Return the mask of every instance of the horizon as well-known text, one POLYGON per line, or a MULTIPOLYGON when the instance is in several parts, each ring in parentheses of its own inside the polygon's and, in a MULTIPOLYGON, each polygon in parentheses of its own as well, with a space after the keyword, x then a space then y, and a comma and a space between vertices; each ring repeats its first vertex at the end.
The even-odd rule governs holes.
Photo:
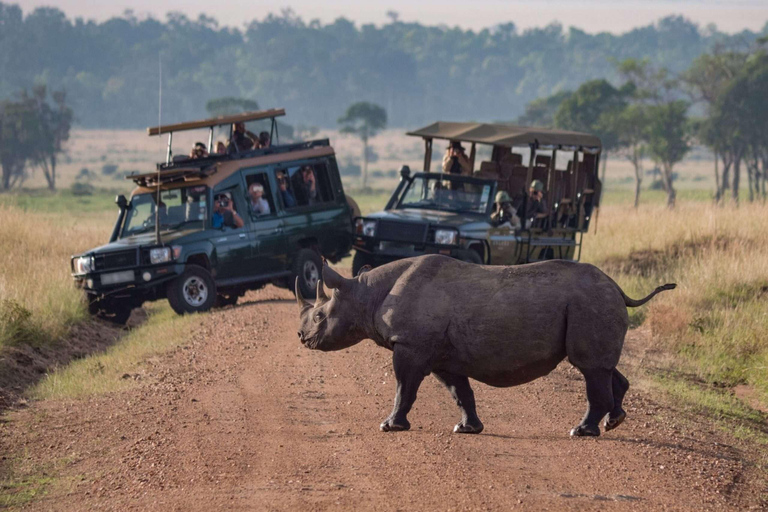
POLYGON ((466 2, 455 0, 427 0, 418 4, 402 0, 391 0, 381 7, 341 0, 330 0, 320 5, 307 0, 277 1, 272 2, 233 0, 211 12, 210 3, 202 0, 139 0, 93 4, 79 0, 57 0, 53 6, 49 0, 20 0, 5 3, 18 5, 26 15, 39 7, 50 7, 60 10, 71 20, 79 18, 101 22, 124 15, 130 10, 138 19, 151 18, 165 20, 170 12, 180 12, 195 20, 201 15, 213 18, 222 26, 241 29, 252 21, 261 21, 269 15, 279 15, 288 8, 306 24, 315 19, 326 25, 339 18, 346 18, 358 26, 369 24, 381 26, 393 21, 392 13, 396 13, 398 21, 433 26, 445 26, 477 31, 512 22, 520 31, 548 26, 557 22, 566 30, 572 27, 591 34, 608 32, 616 35, 653 24, 664 17, 680 15, 706 30, 712 24, 721 32, 733 34, 746 30, 760 33, 768 24, 768 3, 763 0, 670 0, 624 1, 619 5, 609 0, 544 0, 534 4, 517 0, 478 0, 468 10, 466 2), (242 13, 258 12, 263 6, 263 15, 251 15, 242 13), (595 9, 600 9, 599 15, 595 15, 595 9))

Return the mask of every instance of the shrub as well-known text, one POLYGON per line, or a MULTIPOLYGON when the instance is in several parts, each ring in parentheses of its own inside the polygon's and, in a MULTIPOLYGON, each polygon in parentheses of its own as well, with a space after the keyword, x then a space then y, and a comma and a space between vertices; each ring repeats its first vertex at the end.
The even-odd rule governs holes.
POLYGON ((89 196, 93 194, 95 188, 91 184, 82 182, 73 182, 70 188, 72 195, 77 196, 89 196))
POLYGON ((118 169, 118 166, 113 164, 104 164, 101 170, 103 175, 107 176, 115 174, 118 169))

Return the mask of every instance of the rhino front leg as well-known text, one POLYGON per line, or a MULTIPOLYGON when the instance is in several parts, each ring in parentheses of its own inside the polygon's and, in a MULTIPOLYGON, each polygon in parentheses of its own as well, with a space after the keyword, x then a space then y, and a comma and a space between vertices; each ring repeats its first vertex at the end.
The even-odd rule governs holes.
POLYGON ((474 395, 467 377, 440 371, 434 371, 433 373, 438 381, 447 387, 462 413, 462 419, 454 428, 454 433, 470 433, 477 434, 483 431, 484 427, 476 413, 476 405, 474 395))
POLYGON ((418 389, 425 376, 429 373, 424 362, 414 353, 401 345, 396 344, 394 349, 393 362, 394 371, 397 382, 397 387, 393 410, 389 417, 381 423, 380 430, 385 432, 410 430, 410 424, 406 417, 416 398, 418 389))

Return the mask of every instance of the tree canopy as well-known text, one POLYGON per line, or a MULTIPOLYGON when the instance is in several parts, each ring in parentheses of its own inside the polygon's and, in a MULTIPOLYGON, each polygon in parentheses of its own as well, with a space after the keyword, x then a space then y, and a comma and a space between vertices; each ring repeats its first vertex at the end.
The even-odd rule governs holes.
POLYGON ((562 91, 573 90, 586 81, 603 78, 618 84, 619 75, 609 59, 646 58, 676 74, 688 68, 692 61, 715 45, 737 41, 752 42, 765 33, 745 32, 731 36, 709 29, 702 29, 681 17, 669 17, 620 35, 588 33, 556 24, 520 31, 512 22, 479 31, 402 22, 394 13, 385 26, 357 25, 343 18, 327 24, 301 19, 289 10, 247 24, 243 30, 219 26, 214 18, 203 16, 193 20, 180 13, 170 13, 165 20, 140 18, 130 12, 102 22, 79 19, 71 20, 56 8, 39 8, 25 14, 16 4, 0 3, 0 99, 10 97, 17 91, 43 82, 52 90, 66 90, 79 124, 88 127, 147 127, 158 119, 159 59, 163 70, 163 122, 176 122, 203 117, 207 100, 223 97, 256 99, 263 108, 286 107, 294 123, 328 127, 351 102, 370 101, 386 108, 392 126, 416 126, 435 119, 492 120, 518 118, 527 102, 562 91))

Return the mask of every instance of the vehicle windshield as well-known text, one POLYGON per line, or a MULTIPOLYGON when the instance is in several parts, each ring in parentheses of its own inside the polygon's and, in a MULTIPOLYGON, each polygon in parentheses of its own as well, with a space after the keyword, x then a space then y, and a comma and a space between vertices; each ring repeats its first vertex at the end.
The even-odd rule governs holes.
POLYGON ((491 193, 491 184, 475 183, 451 179, 449 175, 439 176, 418 176, 408 185, 401 198, 398 208, 414 208, 431 209, 461 212, 486 213, 491 193))
MULTIPOLYGON (((207 186, 197 186, 168 190, 161 190, 160 197, 159 223, 161 231, 170 231, 182 229, 203 229, 207 213, 207 186)), ((126 216, 121 238, 124 238, 154 231, 156 216, 155 209, 157 194, 153 193, 136 194, 132 199, 131 204, 126 216)))

